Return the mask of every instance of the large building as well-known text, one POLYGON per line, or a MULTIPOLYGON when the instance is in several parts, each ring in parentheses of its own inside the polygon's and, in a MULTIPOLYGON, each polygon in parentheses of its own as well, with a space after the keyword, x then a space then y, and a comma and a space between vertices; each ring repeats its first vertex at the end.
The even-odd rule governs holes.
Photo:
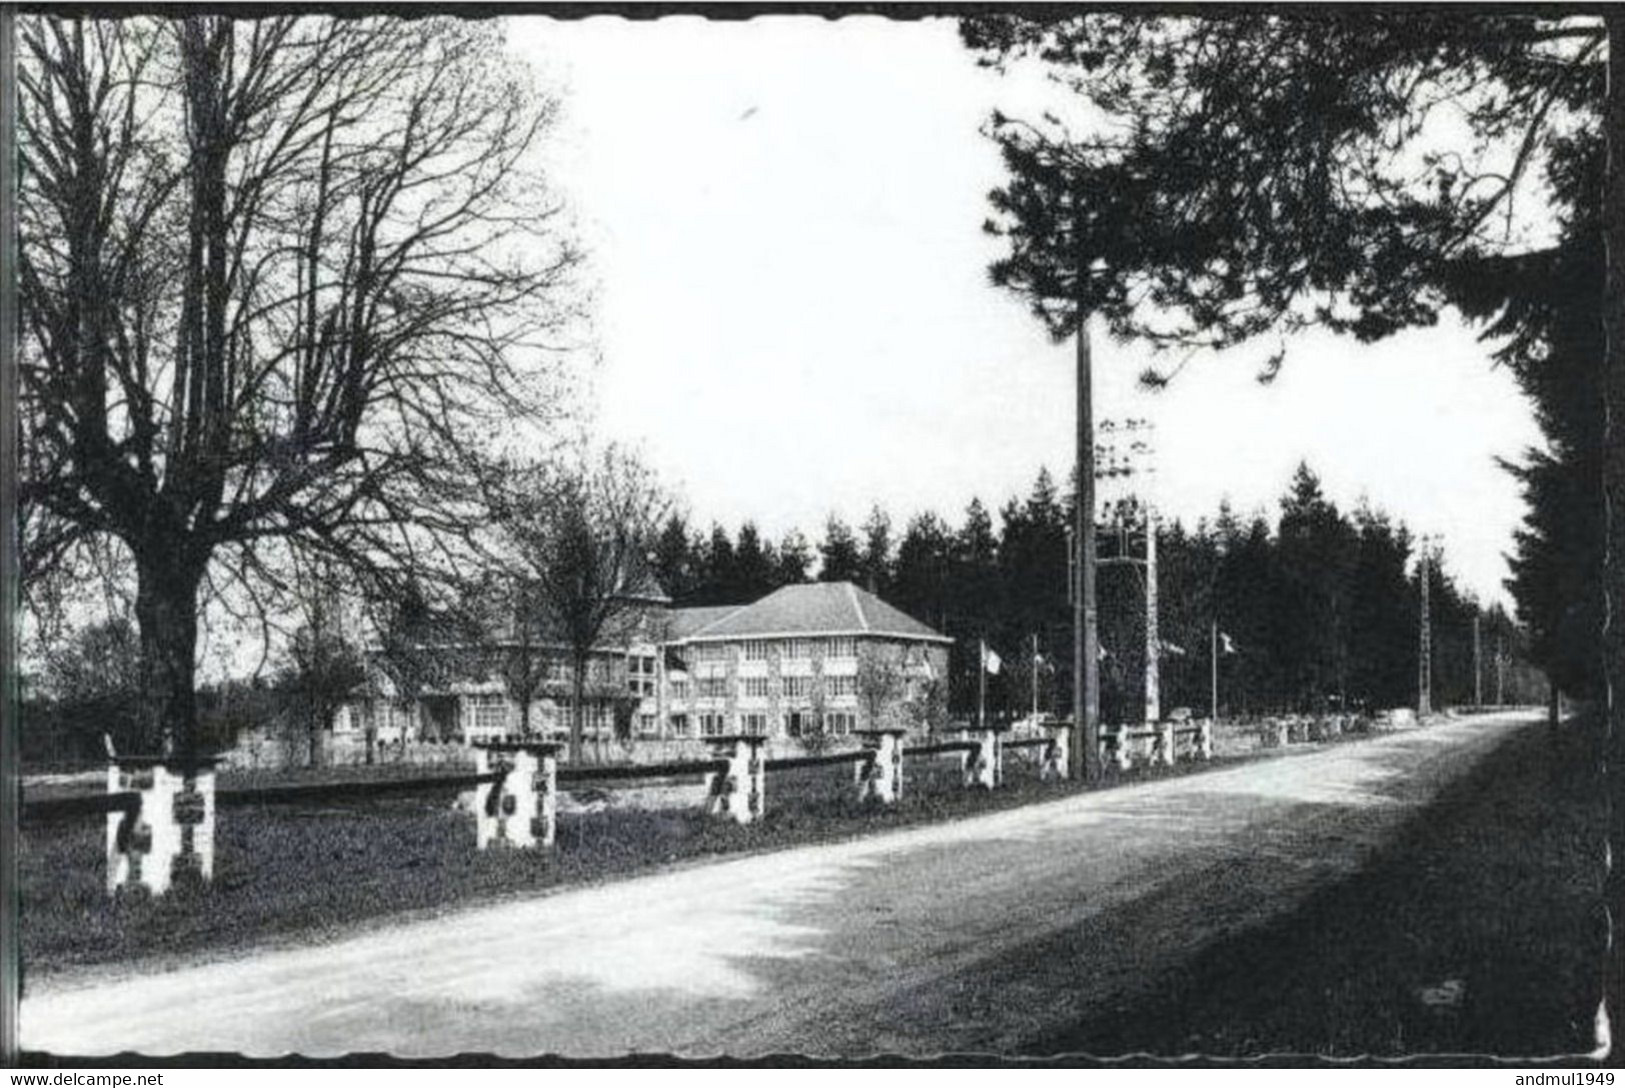
MULTIPOLYGON (((882 725, 922 733, 941 723, 946 705, 948 638, 850 582, 788 585, 746 606, 675 608, 654 588, 628 597, 622 624, 590 656, 584 694, 585 734, 601 751, 606 744, 657 750, 737 733, 760 734, 791 745, 819 743, 882 725)), ((520 647, 498 637, 475 656, 447 646, 448 668, 408 699, 383 667, 336 722, 336 732, 358 738, 369 731, 384 744, 410 739, 469 740, 520 732, 526 722, 505 674, 520 647)), ((529 731, 560 738, 569 732, 572 671, 562 642, 523 648, 537 659, 543 678, 530 698, 529 731)))

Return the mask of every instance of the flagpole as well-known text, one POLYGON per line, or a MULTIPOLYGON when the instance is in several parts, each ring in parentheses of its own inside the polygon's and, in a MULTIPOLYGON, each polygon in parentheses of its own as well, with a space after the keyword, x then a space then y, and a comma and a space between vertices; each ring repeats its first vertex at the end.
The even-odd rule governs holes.
POLYGON ((1032 677, 1032 718, 1036 724, 1039 711, 1038 686, 1038 636, 1036 632, 1032 636, 1032 661, 1031 665, 1032 677))
POLYGON ((1211 623, 1210 640, 1210 718, 1216 724, 1218 719, 1217 710, 1218 683, 1217 672, 1217 655, 1218 635, 1216 620, 1211 623))
POLYGON ((986 722, 985 713, 985 683, 987 664, 987 655, 985 639, 979 639, 979 659, 978 663, 979 681, 978 723, 979 729, 985 729, 986 722))

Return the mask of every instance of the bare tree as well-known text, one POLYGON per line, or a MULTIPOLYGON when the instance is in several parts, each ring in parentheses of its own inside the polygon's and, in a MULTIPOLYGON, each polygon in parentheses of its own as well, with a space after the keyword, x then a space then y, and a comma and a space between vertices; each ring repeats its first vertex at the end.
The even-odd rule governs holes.
POLYGON ((625 451, 612 447, 595 456, 583 456, 568 464, 509 467, 495 483, 499 548, 527 587, 528 601, 542 622, 556 631, 570 658, 572 677, 570 759, 580 762, 585 723, 586 680, 593 650, 606 642, 626 645, 646 611, 650 555, 670 502, 649 468, 625 451))
POLYGON ((479 677, 488 668, 487 637, 489 622, 484 610, 490 603, 473 588, 439 580, 432 587, 410 581, 393 600, 371 602, 371 622, 376 640, 368 657, 370 665, 388 681, 387 698, 412 710, 417 719, 419 738, 426 736, 428 722, 420 715, 424 695, 445 691, 455 682, 479 677))
POLYGON ((466 625, 471 644, 468 648, 470 674, 499 677, 508 698, 519 706, 520 733, 530 735, 532 705, 548 679, 550 663, 559 655, 559 635, 547 614, 533 576, 520 564, 506 562, 485 570, 483 576, 465 592, 465 610, 470 619, 466 625))
POLYGON ((911 724, 921 733, 934 733, 944 729, 948 720, 948 705, 946 683, 936 676, 925 676, 912 680, 910 690, 904 704, 904 711, 911 724))
POLYGON ((857 664, 856 685, 859 701, 865 712, 865 725, 869 728, 880 728, 895 723, 907 685, 901 648, 894 645, 864 643, 859 649, 857 664))
POLYGON ((499 26, 455 19, 197 18, 96 21, 42 17, 20 20, 22 408, 28 457, 20 489, 29 577, 46 578, 86 539, 116 537, 134 564, 149 739, 191 747, 195 730, 194 679, 200 593, 210 588, 260 599, 287 544, 328 556, 361 582, 391 583, 453 556, 482 517, 471 481, 488 445, 552 403, 544 378, 573 316, 560 300, 577 253, 556 234, 556 214, 525 162, 553 112, 502 59, 499 26))
MULTIPOLYGON (((343 621, 341 586, 333 563, 321 556, 299 569, 295 592, 299 599, 300 625, 294 632, 288 647, 286 683, 295 700, 298 721, 304 729, 308 766, 319 765, 322 737, 331 731, 338 711, 366 679, 365 663, 359 647, 349 636, 343 621)), ((368 726, 366 760, 370 765, 374 759, 375 728, 368 726)))

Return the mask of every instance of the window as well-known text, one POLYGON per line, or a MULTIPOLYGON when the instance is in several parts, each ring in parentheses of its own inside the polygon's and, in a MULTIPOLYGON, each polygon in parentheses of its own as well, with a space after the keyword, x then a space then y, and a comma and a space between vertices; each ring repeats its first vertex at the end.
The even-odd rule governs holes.
POLYGON ((654 660, 653 656, 629 656, 627 660, 628 688, 631 693, 640 696, 651 696, 655 695, 654 660))
POLYGON ((825 727, 831 735, 843 736, 849 734, 855 726, 855 714, 848 712, 833 712, 825 715, 825 727))
POLYGON ((769 694, 769 677, 747 677, 742 680, 742 695, 747 698, 758 699, 766 699, 769 694))
POLYGON ((678 713, 669 716, 671 734, 675 737, 690 737, 690 722, 687 714, 678 713))
POLYGON ((838 637, 827 640, 825 655, 831 658, 849 659, 856 656, 855 638, 849 637, 838 637))
POLYGON ((816 716, 812 712, 794 711, 788 714, 786 718, 787 733, 791 737, 801 737, 817 733, 816 716))
POLYGON ((640 735, 647 736, 655 735, 657 731, 656 723, 657 719, 656 715, 652 713, 639 714, 638 721, 638 731, 640 735))
POLYGON ((671 694, 674 699, 683 700, 687 700, 690 695, 690 685, 688 680, 685 679, 681 680, 673 680, 671 683, 671 694))
POLYGON ((764 661, 768 659, 769 653, 769 643, 763 640, 744 642, 744 659, 748 661, 764 661))
POLYGON ((707 713, 699 715, 700 731, 702 736, 709 737, 721 736, 725 734, 726 728, 726 716, 718 713, 707 713))
POLYGON ((853 696, 857 693, 855 676, 834 676, 825 678, 827 694, 834 697, 853 696))
POLYGON ((479 733, 502 733, 507 731, 508 706, 505 698, 499 694, 481 694, 470 697, 472 708, 472 730, 479 733))
POLYGON ((748 735, 763 736, 767 735, 767 716, 762 713, 748 713, 740 716, 741 732, 748 735))
POLYGON ((792 639, 783 643, 783 657, 795 660, 804 660, 811 657, 811 644, 809 639, 792 639))
POLYGON ((700 697, 718 698, 726 696, 728 680, 724 677, 710 677, 699 679, 699 693, 700 697))
POLYGON ((789 676, 783 678, 782 682, 784 695, 788 698, 804 698, 810 695, 811 685, 811 678, 803 676, 789 676))
POLYGON ((694 657, 697 662, 721 662, 727 660, 729 647, 725 644, 717 643, 699 643, 694 648, 694 657))

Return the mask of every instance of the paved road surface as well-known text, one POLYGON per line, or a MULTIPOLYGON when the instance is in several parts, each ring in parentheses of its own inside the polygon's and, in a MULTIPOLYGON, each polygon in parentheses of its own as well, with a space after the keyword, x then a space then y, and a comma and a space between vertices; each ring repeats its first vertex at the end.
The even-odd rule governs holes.
POLYGON ((291 949, 99 985, 45 981, 21 1005, 22 1045, 64 1054, 214 1050, 265 1056, 373 1051, 420 1057, 466 1052, 607 1056, 631 1051, 746 1056, 784 1052, 853 1057, 876 1053, 1009 1052, 1158 984, 1207 942, 1290 908, 1319 885, 1350 873, 1443 785, 1530 718, 1508 714, 1393 734, 1368 742, 1304 749, 1275 759, 853 841, 737 859, 415 921, 318 947, 291 949))

